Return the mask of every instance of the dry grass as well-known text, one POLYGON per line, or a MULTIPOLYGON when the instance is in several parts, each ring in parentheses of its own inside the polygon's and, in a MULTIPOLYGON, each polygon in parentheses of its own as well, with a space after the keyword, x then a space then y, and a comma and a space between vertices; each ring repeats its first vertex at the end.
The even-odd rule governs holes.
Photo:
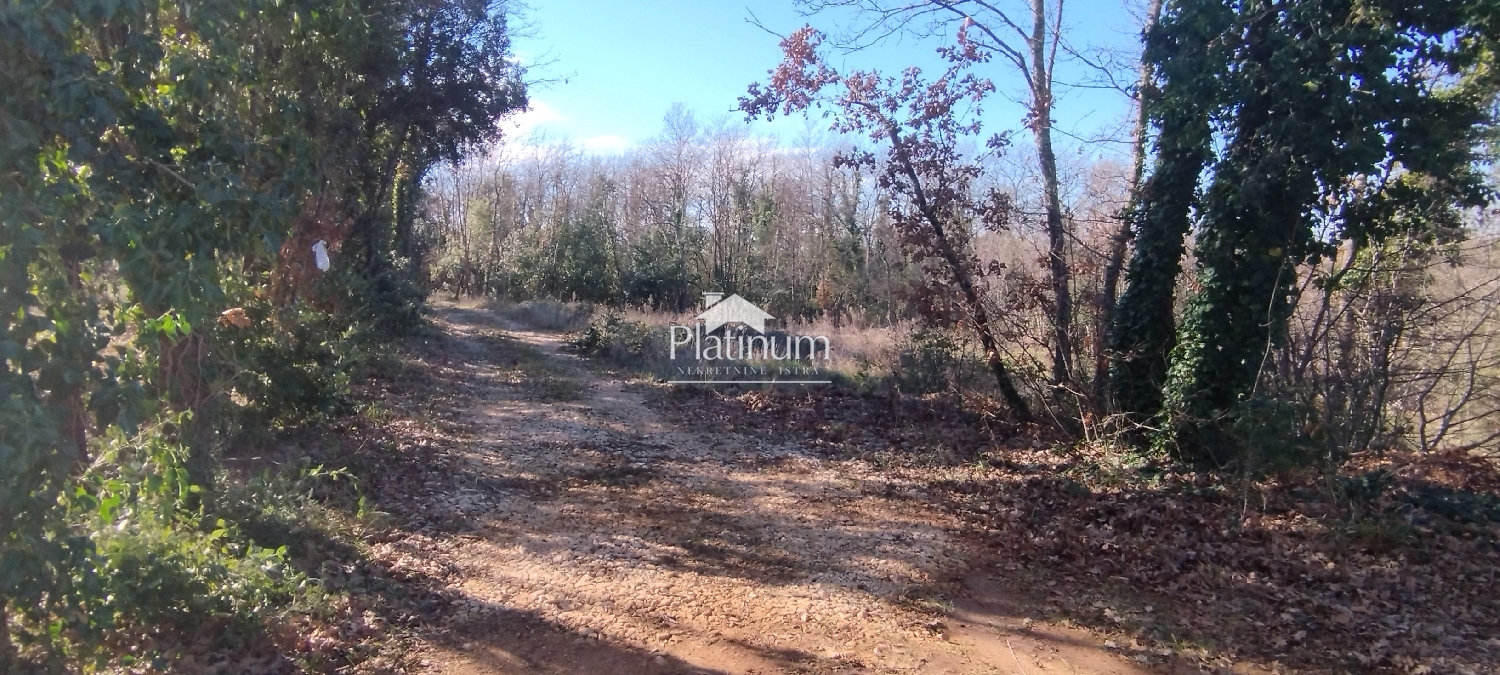
POLYGON ((587 326, 595 313, 595 307, 591 303, 564 302, 552 300, 532 300, 519 303, 499 300, 491 300, 485 304, 485 308, 495 312, 502 317, 536 329, 569 332, 581 330, 587 326))
MULTIPOLYGON (((850 314, 835 319, 826 317, 808 322, 774 322, 774 327, 793 335, 827 336, 832 347, 832 359, 823 366, 825 370, 848 379, 857 379, 890 374, 897 362, 897 354, 900 344, 916 327, 908 321, 891 326, 878 325, 861 316, 850 314)), ((623 320, 645 325, 655 333, 665 336, 670 326, 691 326, 698 311, 677 313, 645 311, 637 309, 628 309, 620 313, 623 320)), ((663 336, 660 344, 667 344, 663 336)))

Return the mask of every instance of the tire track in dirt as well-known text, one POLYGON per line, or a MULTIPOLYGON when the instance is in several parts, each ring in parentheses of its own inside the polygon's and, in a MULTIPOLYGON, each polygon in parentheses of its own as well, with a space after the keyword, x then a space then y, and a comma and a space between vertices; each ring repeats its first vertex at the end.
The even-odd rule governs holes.
POLYGON ((959 524, 907 494, 867 486, 886 483, 864 463, 832 461, 812 456, 788 439, 730 432, 705 419, 667 419, 646 404, 637 384, 604 378, 561 350, 560 335, 510 326, 489 312, 451 307, 441 310, 444 327, 472 359, 484 395, 456 415, 472 429, 476 440, 462 452, 467 465, 441 504, 476 529, 454 548, 462 595, 422 656, 436 673, 841 673, 1144 672, 1095 646, 1083 632, 1035 626, 999 603, 964 597, 985 584, 977 572, 965 579, 962 547, 949 535, 959 524), (507 368, 524 360, 548 375, 520 382, 507 368))

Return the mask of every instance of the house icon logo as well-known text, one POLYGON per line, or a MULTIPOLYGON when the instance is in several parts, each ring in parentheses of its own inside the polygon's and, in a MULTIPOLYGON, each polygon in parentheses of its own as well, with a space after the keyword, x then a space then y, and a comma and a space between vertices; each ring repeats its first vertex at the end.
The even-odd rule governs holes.
POLYGON ((832 358, 832 347, 827 335, 792 335, 779 330, 774 333, 766 333, 766 321, 776 319, 759 307, 736 294, 704 293, 704 309, 689 326, 669 325, 668 359, 676 361, 680 355, 693 363, 673 366, 677 379, 669 380, 673 384, 831 384, 818 361, 827 362, 832 358), (744 331, 720 330, 731 324, 744 327, 744 331))
POLYGON ((702 322, 704 334, 711 333, 727 324, 733 323, 740 324, 760 334, 765 334, 765 323, 767 319, 774 320, 773 316, 736 294, 732 294, 725 298, 722 293, 704 293, 705 310, 695 318, 702 322))

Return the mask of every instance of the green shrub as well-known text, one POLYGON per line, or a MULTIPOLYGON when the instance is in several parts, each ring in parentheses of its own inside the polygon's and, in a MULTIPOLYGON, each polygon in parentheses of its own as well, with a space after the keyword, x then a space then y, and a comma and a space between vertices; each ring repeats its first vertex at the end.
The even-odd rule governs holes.
POLYGON ((291 609, 319 606, 325 601, 319 586, 289 564, 285 545, 271 548, 256 544, 228 520, 205 515, 200 488, 189 481, 188 451, 176 438, 187 417, 182 413, 132 437, 112 427, 96 445, 97 457, 61 500, 69 528, 86 543, 67 565, 69 581, 47 606, 38 606, 18 616, 16 640, 27 662, 57 664, 64 654, 74 661, 105 665, 114 655, 102 645, 121 642, 109 636, 136 634, 195 636, 230 639, 250 633, 291 609))
POLYGON ((1324 444, 1308 432, 1314 411, 1306 404, 1265 395, 1258 395, 1238 403, 1218 418, 1212 420, 1192 419, 1180 413, 1169 421, 1165 431, 1156 435, 1156 449, 1171 456, 1226 467, 1233 465, 1256 472, 1280 472, 1301 468, 1327 466, 1329 458, 1324 444))
POLYGON ((892 377, 897 387, 904 392, 915 394, 937 393, 951 390, 970 380, 973 368, 972 360, 965 353, 964 345, 949 332, 932 328, 925 328, 909 334, 898 344, 896 354, 896 366, 893 370, 892 377))
POLYGON ((662 358, 666 350, 666 337, 660 330, 638 321, 627 321, 617 312, 608 312, 590 323, 585 329, 570 337, 568 344, 571 349, 582 355, 602 358, 614 364, 634 367, 645 367, 662 358))
POLYGON ((372 272, 353 266, 335 267, 327 279, 332 289, 341 294, 342 312, 364 339, 379 341, 420 334, 429 327, 425 314, 427 290, 416 279, 402 271, 406 261, 398 259, 392 262, 393 268, 372 272))
POLYGON ((224 352, 223 386, 238 396, 254 418, 264 424, 287 424, 343 411, 347 406, 347 393, 351 370, 362 352, 351 330, 341 329, 339 321, 330 315, 305 308, 276 311, 267 306, 245 307, 252 322, 248 328, 221 327, 218 331, 224 352))

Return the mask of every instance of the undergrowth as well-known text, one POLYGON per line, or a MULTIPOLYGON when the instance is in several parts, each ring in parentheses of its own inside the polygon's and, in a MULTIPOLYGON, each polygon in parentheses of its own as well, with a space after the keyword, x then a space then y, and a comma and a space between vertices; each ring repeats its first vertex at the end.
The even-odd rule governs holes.
POLYGON ((43 602, 11 612, 6 628, 15 647, 13 672, 161 672, 186 659, 213 659, 229 672, 256 670, 323 672, 351 666, 366 658, 341 644, 310 645, 306 637, 321 625, 346 620, 349 593, 325 588, 318 569, 329 559, 357 558, 362 545, 357 534, 381 525, 353 472, 312 458, 219 457, 225 447, 283 446, 288 434, 312 433, 375 404, 354 405, 349 381, 395 365, 391 357, 346 337, 331 340, 315 325, 306 333, 248 330, 231 344, 234 361, 254 376, 236 378, 235 396, 210 410, 216 417, 199 422, 188 412, 161 414, 130 433, 114 425, 90 442, 90 462, 71 478, 56 507, 63 535, 53 546, 52 591, 43 602), (192 433, 212 429, 213 473, 204 479, 194 477, 192 433), (295 358, 280 371, 255 369, 275 362, 277 344, 293 348, 295 358))
POLYGON ((174 434, 182 425, 181 414, 149 426, 133 437, 114 428, 96 444, 97 456, 62 500, 70 532, 93 545, 77 549, 66 597, 15 618, 23 662, 35 672, 61 672, 80 665, 89 670, 163 668, 189 644, 212 650, 242 651, 264 646, 290 652, 293 645, 276 645, 276 626, 294 615, 328 616, 332 599, 319 582, 295 565, 291 551, 298 543, 286 533, 330 528, 327 510, 312 494, 334 474, 309 466, 281 478, 254 481, 211 495, 188 480, 187 451, 174 434))

